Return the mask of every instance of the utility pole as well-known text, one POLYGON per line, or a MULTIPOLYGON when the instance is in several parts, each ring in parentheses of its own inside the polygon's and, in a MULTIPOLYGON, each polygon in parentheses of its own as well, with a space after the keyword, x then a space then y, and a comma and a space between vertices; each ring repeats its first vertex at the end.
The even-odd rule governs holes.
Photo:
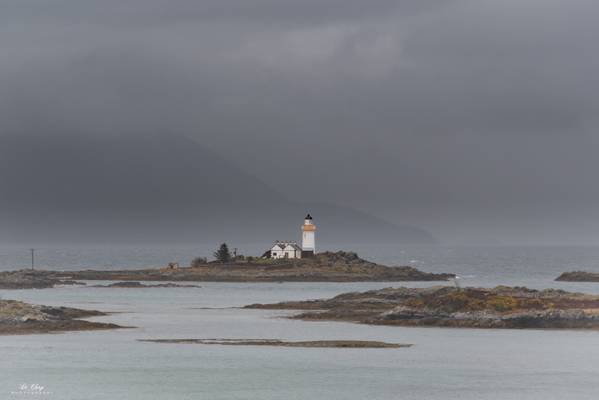
POLYGON ((33 248, 30 249, 31 255, 31 270, 34 270, 35 264, 35 249, 33 248))

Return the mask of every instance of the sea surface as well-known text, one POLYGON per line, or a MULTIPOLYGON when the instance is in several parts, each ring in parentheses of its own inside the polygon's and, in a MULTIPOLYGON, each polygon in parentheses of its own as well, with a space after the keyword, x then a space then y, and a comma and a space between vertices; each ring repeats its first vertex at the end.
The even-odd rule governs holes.
MULTIPOLYGON (((199 283, 202 288, 117 289, 74 287, 60 287, 55 289, 0 291, 1 297, 42 304, 68 306, 116 312, 112 315, 92 319, 136 327, 122 330, 0 337, 0 399, 211 399, 515 399, 599 399, 599 332, 556 330, 494 330, 386 327, 333 322, 310 322, 285 319, 286 311, 246 310, 237 307, 252 303, 330 297, 343 292, 403 285, 417 287, 446 283, 430 282, 366 283, 199 283), (414 347, 395 349, 315 349, 146 343, 137 340, 151 338, 272 338, 294 340, 349 339, 412 343, 414 347)), ((540 288, 551 287, 599 294, 599 283, 570 283, 553 281, 561 272, 580 269, 599 272, 599 247, 503 247, 361 246, 344 246, 358 252, 362 257, 393 265, 412 265, 426 271, 458 273, 461 286, 519 285, 540 288)), ((126 268, 161 266, 173 261, 185 265, 196 256, 210 256, 210 246, 146 247, 36 247, 36 267, 49 269, 126 268)), ((31 266, 28 248, 0 247, 0 271, 31 266)), ((256 254, 262 249, 258 246, 240 246, 239 253, 256 254)))

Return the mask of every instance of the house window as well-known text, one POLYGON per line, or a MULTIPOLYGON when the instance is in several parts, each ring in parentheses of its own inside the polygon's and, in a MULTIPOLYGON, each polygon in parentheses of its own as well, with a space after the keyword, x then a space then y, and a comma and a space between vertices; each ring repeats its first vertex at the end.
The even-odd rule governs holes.
POLYGON ((272 255, 275 256, 278 254, 276 252, 272 252, 272 255))

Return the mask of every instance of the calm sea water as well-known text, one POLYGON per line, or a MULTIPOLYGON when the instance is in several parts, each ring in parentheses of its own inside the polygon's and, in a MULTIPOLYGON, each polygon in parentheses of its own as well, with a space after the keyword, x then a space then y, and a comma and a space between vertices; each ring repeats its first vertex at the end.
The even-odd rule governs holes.
MULTIPOLYGON (((96 320, 138 327, 133 329, 98 332, 78 332, 48 335, 0 336, 0 399, 44 398, 65 400, 86 399, 561 399, 595 399, 599 397, 599 332, 540 330, 531 331, 381 327, 342 323, 292 321, 281 317, 287 312, 230 308, 251 303, 329 297, 342 292, 401 285, 422 286, 438 283, 407 283, 289 283, 279 284, 201 283, 202 288, 112 289, 69 287, 39 290, 0 291, 0 296, 42 304, 71 306, 119 312, 96 320), (408 349, 311 349, 142 343, 136 340, 146 338, 276 338, 293 340, 340 339, 379 340, 415 344, 408 349), (43 386, 45 394, 29 395, 18 392, 22 384, 43 386)), ((456 272, 461 276, 463 285, 493 286, 499 284, 512 284, 599 293, 599 284, 553 282, 554 278, 563 271, 577 269, 599 271, 599 248, 585 247, 401 247, 383 247, 351 246, 364 257, 390 264, 411 264, 424 270, 456 272)), ((178 261, 183 265, 197 255, 209 255, 209 248, 184 247, 167 249, 148 246, 144 248, 41 248, 37 251, 38 265, 58 269, 93 268, 128 268, 163 265, 170 261, 178 261)), ((0 248, 0 268, 8 269, 27 266, 27 248, 0 248)))

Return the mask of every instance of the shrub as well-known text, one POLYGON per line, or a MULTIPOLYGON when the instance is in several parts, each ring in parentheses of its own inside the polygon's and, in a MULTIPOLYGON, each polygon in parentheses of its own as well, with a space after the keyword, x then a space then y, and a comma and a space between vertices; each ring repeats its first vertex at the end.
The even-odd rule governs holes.
POLYGON ((499 312, 503 312, 510 311, 515 309, 519 307, 519 302, 516 298, 508 296, 496 296, 489 298, 487 303, 490 307, 499 312))
POLYGON ((196 257, 196 258, 192 260, 191 265, 193 267, 199 267, 199 266, 207 264, 207 262, 208 262, 206 257, 196 257))

